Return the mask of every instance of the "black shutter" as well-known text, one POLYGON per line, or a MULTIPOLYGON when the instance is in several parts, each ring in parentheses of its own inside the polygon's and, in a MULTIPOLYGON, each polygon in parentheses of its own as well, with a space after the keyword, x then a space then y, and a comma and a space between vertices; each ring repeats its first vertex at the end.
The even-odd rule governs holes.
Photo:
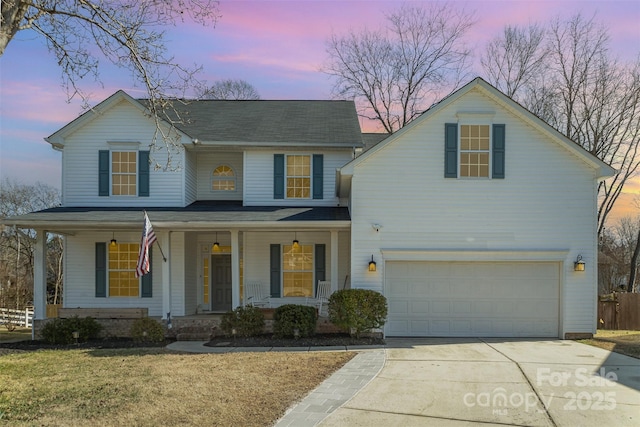
POLYGON ((100 150, 98 154, 99 154, 99 169, 98 173, 99 183, 99 196, 109 196, 109 184, 110 154, 108 150, 100 150))
POLYGON ((95 242, 95 297, 98 298, 106 297, 107 269, 107 263, 106 242, 95 242))
POLYGON ((505 173, 505 124, 493 124, 492 147, 492 178, 497 179, 505 179, 505 173))
POLYGON ((150 192, 149 180, 150 176, 149 151, 139 151, 138 172, 138 196, 143 197, 148 197, 150 192))
POLYGON ((281 250, 279 244, 270 244, 270 293, 271 297, 278 298, 281 296, 280 284, 281 270, 281 250))
POLYGON ((144 274, 141 278, 141 298, 152 298, 152 271, 153 267, 152 260, 152 251, 150 248, 149 253, 149 261, 150 269, 148 273, 144 274))
POLYGON ((315 280, 314 289, 316 289, 317 294, 317 282, 326 280, 326 244, 315 244, 315 280))
POLYGON ((458 142, 457 131, 458 127, 457 123, 445 123, 445 160, 444 170, 445 168, 444 177, 447 178, 457 178, 457 168, 458 146, 458 142))
POLYGON ((323 155, 313 155, 313 162, 312 166, 313 170, 313 199, 323 199, 323 155))
POLYGON ((285 169, 284 154, 274 154, 274 199, 284 199, 284 192, 285 184, 284 186, 285 176, 285 169))

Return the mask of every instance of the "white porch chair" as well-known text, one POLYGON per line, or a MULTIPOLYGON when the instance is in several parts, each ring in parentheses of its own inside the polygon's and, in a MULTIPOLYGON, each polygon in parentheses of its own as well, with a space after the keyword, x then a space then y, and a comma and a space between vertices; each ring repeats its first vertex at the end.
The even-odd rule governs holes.
POLYGON ((269 308, 271 305, 270 299, 270 295, 266 291, 262 283, 258 282, 250 282, 245 284, 244 291, 243 306, 250 305, 257 307, 265 307, 269 308))
POLYGON ((328 300, 331 293, 331 281, 318 281, 316 292, 315 305, 318 309, 318 315, 324 317, 328 316, 328 300))

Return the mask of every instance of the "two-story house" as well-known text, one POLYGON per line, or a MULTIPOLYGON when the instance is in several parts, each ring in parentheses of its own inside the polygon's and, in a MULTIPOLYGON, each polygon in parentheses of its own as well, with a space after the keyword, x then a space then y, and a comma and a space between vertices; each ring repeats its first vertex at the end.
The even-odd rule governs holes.
POLYGON ((389 311, 385 334, 400 336, 496 336, 567 337, 595 332, 597 278, 596 197, 598 182, 615 171, 484 81, 476 79, 432 107, 406 127, 376 144, 371 135, 362 136, 353 101, 194 101, 179 107, 185 123, 176 125, 182 150, 171 155, 175 171, 154 170, 149 159, 166 157, 166 151, 148 152, 157 125, 146 113, 144 104, 120 91, 45 139, 62 154, 62 207, 2 220, 6 224, 37 229, 38 235, 35 274, 35 317, 44 320, 46 271, 44 260, 46 231, 65 235, 65 307, 146 307, 152 316, 175 317, 227 310, 242 304, 244 283, 259 283, 271 297, 272 304, 303 303, 315 295, 318 280, 330 280, 332 291, 347 287, 375 289, 388 297, 389 311), (159 240, 152 252, 151 273, 137 279, 134 275, 145 209, 159 240))

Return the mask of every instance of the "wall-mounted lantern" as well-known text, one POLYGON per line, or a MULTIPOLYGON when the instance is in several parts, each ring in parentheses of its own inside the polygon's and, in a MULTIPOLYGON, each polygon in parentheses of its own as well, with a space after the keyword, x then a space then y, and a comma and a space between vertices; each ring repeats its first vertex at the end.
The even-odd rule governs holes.
POLYGON ((574 271, 585 271, 585 263, 582 259, 582 256, 580 255, 579 254, 575 262, 574 263, 574 271))
POLYGON ((371 260, 368 265, 368 271, 373 272, 377 271, 376 263, 373 258, 373 254, 371 257, 371 260))

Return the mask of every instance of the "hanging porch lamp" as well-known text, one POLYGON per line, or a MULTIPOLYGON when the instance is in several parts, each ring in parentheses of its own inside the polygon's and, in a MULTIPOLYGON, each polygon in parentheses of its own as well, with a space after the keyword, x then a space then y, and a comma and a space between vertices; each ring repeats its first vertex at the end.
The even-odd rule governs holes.
POLYGON ((213 245, 213 251, 215 252, 219 252, 220 250, 220 245, 218 241, 218 232, 216 232, 216 239, 213 245))

